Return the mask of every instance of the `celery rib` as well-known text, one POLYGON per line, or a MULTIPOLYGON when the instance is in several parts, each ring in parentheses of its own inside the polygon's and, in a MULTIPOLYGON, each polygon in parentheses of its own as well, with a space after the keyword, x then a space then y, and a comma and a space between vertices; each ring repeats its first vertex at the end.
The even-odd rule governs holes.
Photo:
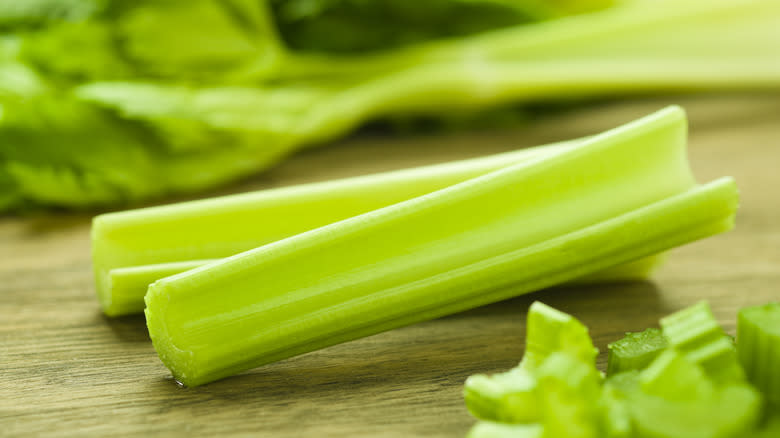
MULTIPOLYGON (((190 202, 102 215, 94 219, 92 234, 93 260, 98 296, 104 312, 110 316, 143 312, 143 298, 149 285, 155 281, 258 246, 445 187, 485 173, 542 155, 560 152, 583 140, 575 140, 477 158, 384 173, 190 202)), ((594 274, 583 281, 589 283, 645 278, 658 261, 656 257, 650 257, 594 274)))
POLYGON ((577 140, 465 160, 377 174, 261 191, 210 199, 101 215, 94 219, 92 231, 92 250, 97 292, 104 312, 111 316, 143 312, 143 297, 149 284, 166 276, 198 266, 197 260, 223 258, 277 240, 446 187, 479 175, 543 154, 552 154, 572 146, 577 140), (132 267, 141 271, 112 271, 132 267))
POLYGON ((569 280, 731 228, 737 201, 736 186, 728 177, 700 187, 694 183, 685 155, 685 118, 682 110, 673 107, 584 141, 567 150, 521 162, 422 196, 312 230, 153 283, 146 296, 146 317, 153 343, 164 363, 180 381, 192 387, 270 362, 363 336, 496 301, 569 280), (643 160, 636 160, 637 152, 642 150, 643 160))

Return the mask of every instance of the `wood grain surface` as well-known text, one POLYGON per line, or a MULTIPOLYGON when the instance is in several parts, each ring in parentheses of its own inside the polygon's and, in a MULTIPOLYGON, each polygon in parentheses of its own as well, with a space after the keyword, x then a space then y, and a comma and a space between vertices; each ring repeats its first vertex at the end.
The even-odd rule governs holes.
POLYGON ((514 365, 522 356, 525 312, 532 300, 540 300, 580 317, 590 328, 596 344, 602 351, 598 364, 604 367, 606 344, 624 333, 656 325, 658 317, 704 298, 709 300, 716 315, 732 335, 738 307, 780 299, 780 96, 732 95, 640 100, 583 105, 549 113, 510 129, 430 135, 383 136, 367 133, 336 144, 302 153, 269 172, 219 192, 226 193, 372 172, 485 154, 595 133, 677 101, 688 109, 691 121, 690 156, 696 175, 703 181, 725 175, 735 176, 743 196, 736 231, 675 250, 650 282, 547 290, 433 321, 426 322, 293 358, 195 389, 179 388, 157 357, 147 336, 143 316, 112 319, 101 316, 94 294, 89 253, 90 214, 62 214, 0 219, 0 436, 221 436, 244 435, 284 437, 314 436, 461 437, 473 423, 462 403, 461 389, 464 379, 472 373, 501 371, 514 365))

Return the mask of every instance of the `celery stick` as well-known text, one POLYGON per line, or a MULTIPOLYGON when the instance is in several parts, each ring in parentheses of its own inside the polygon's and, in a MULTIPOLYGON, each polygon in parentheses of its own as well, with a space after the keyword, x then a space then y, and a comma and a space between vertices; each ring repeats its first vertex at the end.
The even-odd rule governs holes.
POLYGON ((709 375, 718 381, 744 381, 744 372, 739 364, 735 347, 733 342, 725 333, 714 317, 708 304, 703 301, 659 320, 664 334, 671 346, 686 354, 687 358, 693 362, 702 366, 709 375))
MULTIPOLYGON (((227 256, 355 215, 436 190, 497 169, 544 154, 551 154, 573 146, 581 139, 478 158, 360 177, 261 191, 245 194, 102 215, 95 218, 92 231, 93 259, 98 296, 106 314, 112 316, 142 312, 144 305, 143 298, 149 285, 158 279, 194 268, 214 259, 227 256)), ((600 282, 644 278, 657 261, 654 256, 591 275, 585 282, 600 282)))
POLYGON ((627 333, 625 337, 615 342, 608 344, 609 355, 608 359, 607 374, 610 375, 632 370, 642 370, 667 347, 667 341, 663 336, 661 330, 654 328, 649 328, 642 332, 632 333, 627 333))
MULTIPOLYGON (((149 285, 160 279, 192 269, 215 261, 218 259, 205 259, 132 266, 121 268, 114 268, 109 270, 105 293, 110 295, 112 312, 107 315, 112 316, 142 312, 144 305, 143 298, 147 291, 149 285)), ((663 254, 657 254, 606 269, 583 277, 577 278, 566 283, 572 285, 585 285, 615 283, 638 280, 648 278, 651 272, 664 259, 663 254)), ((227 217, 225 221, 225 226, 232 225, 231 218, 227 217)), ((262 230, 252 230, 256 232, 262 232, 262 230)))
POLYGON ((739 359, 750 381, 759 388, 770 402, 780 404, 780 302, 775 302, 764 305, 745 308, 740 310, 738 315, 737 338, 737 350, 739 359))
POLYGON ((441 190, 281 240, 153 283, 145 297, 147 324, 157 352, 179 381, 194 387, 253 367, 345 341, 486 304, 559 283, 732 228, 737 201, 736 186, 728 177, 703 186, 695 186, 685 155, 685 118, 682 109, 672 107, 585 141, 569 149, 516 164, 441 190))
POLYGON ((203 260, 196 260, 145 265, 109 269, 107 283, 110 291, 112 308, 126 309, 137 306, 139 299, 146 291, 149 285, 159 279, 186 271, 206 264, 216 259, 207 259, 203 260))
MULTIPOLYGON (((143 297, 149 284, 154 281, 174 273, 169 263, 226 257, 277 240, 446 187, 509 165, 545 154, 552 154, 571 147, 579 140, 477 158, 391 172, 247 193, 210 199, 101 215, 94 219, 92 231, 93 261, 98 296, 105 313, 112 316, 143 311, 143 297), (150 283, 138 282, 134 294, 129 288, 131 283, 124 283, 122 291, 114 291, 112 269, 157 264, 165 265, 145 268, 150 283)), ((188 266, 181 265, 182 270, 192 268, 188 266)))

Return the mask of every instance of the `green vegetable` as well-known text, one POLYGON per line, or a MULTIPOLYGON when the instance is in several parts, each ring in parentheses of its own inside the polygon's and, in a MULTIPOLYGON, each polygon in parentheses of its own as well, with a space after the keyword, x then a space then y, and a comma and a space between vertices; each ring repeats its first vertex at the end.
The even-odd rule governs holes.
MULTIPOLYGON (((628 404, 638 435, 663 438, 716 438, 736 437, 755 428, 760 418, 762 399, 757 390, 745 383, 724 382, 718 377, 712 378, 704 367, 692 359, 691 353, 681 353, 670 347, 639 374, 640 390, 630 394, 628 404)), ((679 313, 699 314, 703 306, 697 304, 679 313)))
POLYGON ((642 332, 632 333, 627 333, 625 337, 615 342, 608 344, 608 348, 609 354, 608 359, 607 374, 612 375, 631 370, 642 370, 667 347, 667 342, 659 329, 653 328, 648 328, 642 332))
POLYGON ((487 421, 481 421, 474 426, 467 435, 467 438, 544 438, 543 428, 539 425, 535 424, 530 425, 498 423, 487 421))
MULTIPOLYGON (((512 423, 526 423, 540 420, 543 415, 540 405, 540 391, 545 392, 551 388, 537 388, 540 376, 544 374, 540 369, 544 366, 554 370, 559 366, 564 367, 573 366, 568 359, 559 358, 549 363, 547 361, 552 353, 564 353, 576 360, 592 366, 595 372, 595 358, 597 351, 593 345, 586 328, 572 316, 535 301, 530 307, 527 318, 526 352, 520 365, 508 372, 490 376, 479 374, 469 377, 464 386, 464 399, 469 410, 476 418, 512 423)), ((558 377, 567 377, 566 372, 558 377)))
POLYGON ((750 386, 733 384, 724 387, 708 398, 689 401, 673 401, 640 393, 634 394, 629 405, 636 430, 636 435, 640 437, 667 438, 712 438, 741 437, 744 432, 754 430, 758 421, 761 409, 761 398, 759 393, 750 386))
POLYGON ((576 357, 564 352, 551 353, 538 370, 538 392, 542 413, 541 420, 545 430, 545 436, 556 437, 587 438, 601 438, 601 428, 599 420, 600 410, 599 401, 601 389, 601 375, 596 369, 594 361, 582 361, 582 358, 576 357))
POLYGON ((660 322, 664 335, 668 341, 670 346, 684 353, 689 360, 702 366, 705 371, 713 378, 720 381, 744 380, 744 373, 739 364, 734 344, 731 338, 727 336, 714 317, 707 302, 701 302, 664 318, 660 322))
POLYGON ((369 119, 426 115, 445 118, 511 103, 620 94, 721 89, 775 89, 780 87, 780 42, 775 33, 780 24, 780 4, 774 0, 630 0, 615 2, 604 0, 547 2, 537 0, 335 1, 174 0, 156 1, 81 0, 24 2, 0 0, 0 50, 0 180, 0 211, 16 210, 38 205, 81 207, 132 202, 182 192, 197 192, 270 167, 296 150, 342 136, 369 119))
POLYGON ((735 184, 729 177, 699 187, 694 183, 685 156, 685 118, 682 110, 673 107, 589 139, 563 151, 506 167, 443 189, 290 237, 153 283, 145 297, 147 322, 154 345, 163 361, 180 381, 194 387, 259 365, 370 334, 452 313, 553 285, 732 228, 737 199, 735 184), (644 159, 635 160, 639 150, 644 159))
POLYGON ((751 382, 764 392, 770 401, 780 405, 780 366, 780 303, 775 302, 764 305, 741 309, 738 315, 737 336, 737 350, 740 362, 751 382))
POLYGON ((503 427, 494 422, 531 424, 517 431, 531 434, 537 425, 542 436, 597 437, 601 428, 598 418, 601 376, 595 367, 595 349, 585 327, 572 316, 535 301, 530 307, 527 318, 526 352, 519 366, 507 372, 490 376, 480 374, 469 377, 464 386, 464 397, 469 411, 476 417, 486 421, 477 424, 469 436, 489 436, 514 429, 511 425, 503 427))
MULTIPOLYGON (((722 374, 713 374, 705 368, 712 365, 693 352, 692 344, 704 347, 713 341, 700 335, 713 319, 706 303, 699 303, 661 320, 665 330, 671 326, 669 344, 659 349, 659 334, 657 330, 636 333, 621 340, 615 350, 627 349, 629 361, 651 350, 655 355, 647 366, 613 374, 603 381, 595 368, 592 358, 577 357, 572 351, 589 351, 590 339, 577 319, 535 302, 529 311, 527 349, 521 365, 507 372, 492 376, 478 375, 468 378, 464 390, 467 407, 480 420, 468 436, 511 436, 512 430, 540 437, 673 438, 726 438, 775 436, 780 418, 772 413, 762 424, 761 417, 764 408, 762 395, 746 381, 724 380, 722 374), (532 335, 531 323, 534 318, 543 323, 536 325, 550 327, 550 333, 540 368, 527 367, 532 335), (490 398, 495 394, 513 392, 500 385, 519 380, 505 378, 512 375, 524 377, 527 403, 512 403, 510 397, 490 398), (579 334, 560 336, 563 320, 579 334), (681 331, 684 326, 699 334, 681 339, 681 331), (491 404, 479 403, 475 411, 473 402, 488 399, 491 404), (566 338, 578 340, 569 344, 560 342, 566 338), (649 345, 641 346, 643 338, 649 345)), ((739 315, 751 315, 748 319, 763 330, 773 328, 776 320, 763 313, 777 306, 772 305, 743 309, 739 315)))
POLYGON ((478 419, 508 423, 528 423, 538 421, 541 416, 538 405, 537 394, 537 379, 532 372, 517 366, 508 372, 491 375, 479 374, 469 376, 464 385, 464 399, 469 412, 478 419))
MULTIPOLYGON (((93 220, 92 253, 98 295, 105 314, 112 316, 142 312, 148 285, 159 279, 197 267, 211 261, 398 202, 422 195, 513 164, 557 153, 583 141, 579 140, 478 158, 392 172, 263 191, 252 193, 102 215, 93 220)), ((587 282, 644 278, 655 263, 655 257, 650 257, 602 271, 583 280, 587 282)))
POLYGON ((585 363, 594 363, 598 351, 593 345, 586 327, 575 318, 536 301, 530 308, 527 323, 526 351, 520 366, 524 369, 535 370, 543 364, 552 353, 563 352, 585 363))

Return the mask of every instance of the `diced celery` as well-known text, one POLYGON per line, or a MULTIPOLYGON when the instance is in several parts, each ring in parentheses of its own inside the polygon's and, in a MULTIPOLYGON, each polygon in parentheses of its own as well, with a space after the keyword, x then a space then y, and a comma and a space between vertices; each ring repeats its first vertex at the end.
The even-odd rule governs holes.
POLYGON ((544 438, 545 436, 542 426, 535 424, 513 424, 499 423, 488 421, 480 421, 468 433, 467 438, 544 438))
POLYGON ((475 417, 482 420, 489 420, 510 423, 527 423, 538 421, 540 417, 535 390, 536 386, 536 378, 524 369, 517 367, 507 372, 491 375, 479 374, 468 377, 464 385, 464 399, 469 412, 475 417))
POLYGON ((594 346, 586 328, 582 323, 572 316, 554 309, 538 301, 532 304, 529 310, 526 328, 527 332, 526 341, 526 349, 521 366, 526 369, 534 369, 540 366, 550 354, 557 352, 565 352, 586 363, 594 363, 598 351, 594 346))
POLYGON ((780 302, 767 303, 769 304, 741 309, 738 315, 737 335, 737 350, 740 362, 744 368, 749 380, 760 389, 769 401, 780 405, 780 302))
POLYGON ((638 375, 636 370, 632 370, 617 374, 610 375, 603 385, 601 403, 603 408, 602 413, 602 428, 606 437, 613 438, 626 438, 633 437, 633 428, 630 410, 627 404, 628 393, 634 391, 638 386, 638 375))
POLYGON ((146 315, 150 334, 159 355, 177 379, 192 387, 254 367, 337 343, 486 304, 559 283, 732 228, 737 201, 736 187, 729 177, 696 187, 685 159, 685 114, 678 108, 669 108, 556 153, 519 163, 419 197, 284 239, 159 281, 151 285, 146 296, 146 315))
POLYGON ((664 334, 670 345, 684 353, 693 362, 701 365, 705 371, 718 381, 739 381, 744 380, 744 373, 738 362, 736 351, 733 341, 728 337, 715 319, 708 304, 703 301, 661 319, 660 323, 664 334))
POLYGON ((684 354, 671 348, 666 350, 661 354, 645 369, 639 374, 639 380, 642 390, 647 394, 673 401, 693 401, 711 398, 715 390, 715 385, 706 374, 702 367, 688 359, 684 354))
POLYGON ((608 359, 607 374, 610 375, 632 370, 642 370, 667 347, 667 342, 660 329, 654 328, 648 328, 642 332, 632 333, 627 333, 625 337, 615 342, 608 344, 609 355, 608 359))
POLYGON ((476 418, 511 423, 527 423, 541 421, 537 388, 538 370, 552 353, 565 353, 595 368, 595 357, 597 352, 584 325, 573 317, 537 301, 529 307, 526 326, 526 346, 524 358, 520 365, 507 372, 490 376, 479 374, 469 377, 464 385, 464 399, 469 410, 476 418))
POLYGON ((739 438, 756 426, 761 412, 761 396, 751 386, 743 384, 727 384, 711 397, 692 401, 672 401, 640 392, 634 393, 628 405, 631 411, 638 437, 646 438, 739 438))
POLYGON ((538 370, 539 388, 537 392, 541 407, 545 436, 554 437, 583 438, 601 438, 600 421, 601 376, 594 363, 584 362, 579 358, 563 352, 554 352, 548 356, 538 370))

